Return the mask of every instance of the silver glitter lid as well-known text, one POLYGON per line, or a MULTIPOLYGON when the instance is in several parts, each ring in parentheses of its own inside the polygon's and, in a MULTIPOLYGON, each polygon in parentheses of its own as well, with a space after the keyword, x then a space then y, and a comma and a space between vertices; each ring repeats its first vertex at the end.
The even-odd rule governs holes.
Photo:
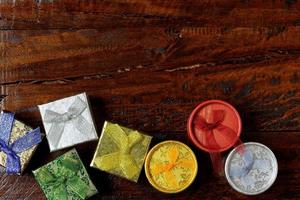
POLYGON ((261 193, 267 190, 273 184, 276 179, 278 171, 278 166, 276 158, 273 152, 269 148, 262 144, 253 142, 248 142, 250 143, 245 143, 237 147, 231 151, 226 160, 225 167, 225 174, 228 181, 231 186, 237 191, 244 194, 249 195, 256 195, 261 193))

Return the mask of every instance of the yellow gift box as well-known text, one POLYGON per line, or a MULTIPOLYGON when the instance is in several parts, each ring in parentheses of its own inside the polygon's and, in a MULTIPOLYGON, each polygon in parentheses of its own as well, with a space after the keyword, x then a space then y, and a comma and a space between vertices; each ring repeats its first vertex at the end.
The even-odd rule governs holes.
POLYGON ((184 190, 191 185, 195 178, 197 174, 198 168, 196 157, 191 149, 186 145, 180 142, 170 140, 158 144, 151 149, 146 158, 145 165, 145 169, 146 175, 151 185, 158 190, 165 193, 176 193, 180 192, 184 190))
POLYGON ((132 181, 137 182, 141 171, 143 166, 144 161, 147 154, 152 137, 141 133, 141 132, 124 127, 117 124, 111 123, 106 121, 104 124, 97 148, 90 166, 107 172, 127 179, 132 181))

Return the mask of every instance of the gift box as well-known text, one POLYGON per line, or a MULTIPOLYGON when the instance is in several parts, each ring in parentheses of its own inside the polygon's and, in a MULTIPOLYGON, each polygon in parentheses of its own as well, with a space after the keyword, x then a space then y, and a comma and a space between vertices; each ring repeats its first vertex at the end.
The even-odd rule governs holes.
POLYGON ((39 184, 45 195, 48 200, 81 200, 86 199, 92 196, 98 192, 96 188, 90 179, 88 174, 76 150, 72 149, 66 153, 47 164, 34 171, 33 172, 35 178, 39 184))
POLYGON ((269 189, 276 179, 278 171, 278 165, 277 160, 273 152, 269 148, 262 144, 254 142, 248 142, 238 146, 230 152, 226 160, 225 165, 225 173, 227 180, 232 187, 237 191, 243 194, 250 195, 256 195, 261 193, 269 189))
POLYGON ((184 190, 190 186, 194 180, 197 174, 198 166, 196 157, 192 150, 186 145, 180 142, 171 140, 169 141, 165 141, 158 144, 151 149, 146 158, 145 165, 145 170, 146 176, 152 186, 158 190, 165 193, 176 193, 180 192, 184 190))
POLYGON ((205 151, 209 153, 211 158, 212 163, 214 170, 214 172, 220 175, 223 175, 224 171, 221 152, 225 151, 237 144, 242 142, 239 139, 241 133, 242 125, 241 119, 239 114, 237 110, 231 105, 225 101, 217 100, 208 100, 198 105, 192 112, 188 120, 187 126, 187 130, 188 136, 191 142, 200 149, 205 151))
POLYGON ((141 133, 141 132, 124 127, 117 124, 111 123, 106 121, 104 124, 101 137, 100 137, 98 145, 92 161, 91 166, 107 172, 127 179, 132 181, 137 182, 147 153, 149 148, 152 137, 141 133))
POLYGON ((6 112, 1 112, 0 117, 0 165, 2 166, 2 170, 7 172, 9 174, 21 174, 24 170, 28 164, 37 147, 37 145, 41 142, 42 138, 39 127, 34 130, 30 127, 19 121, 14 119, 14 113, 6 112))
POLYGON ((85 93, 84 93, 69 97, 59 100, 38 106, 41 114, 47 138, 51 152, 75 145, 81 143, 98 139, 95 127, 91 113, 87 96, 85 93))
POLYGON ((187 127, 188 131, 188 135, 191 140, 195 145, 201 149, 210 153, 221 152, 225 151, 232 147, 239 139, 241 133, 242 125, 239 113, 237 111, 233 106, 226 102, 219 100, 210 100, 204 102, 200 104, 194 109, 189 118, 187 127))

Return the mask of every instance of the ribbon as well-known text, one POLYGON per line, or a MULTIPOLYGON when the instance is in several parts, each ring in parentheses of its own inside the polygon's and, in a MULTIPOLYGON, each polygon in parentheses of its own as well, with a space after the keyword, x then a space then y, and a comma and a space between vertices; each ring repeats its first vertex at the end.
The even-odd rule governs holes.
POLYGON ((241 154, 241 165, 234 167, 230 168, 230 176, 233 178, 240 178, 245 176, 249 173, 253 166, 254 162, 254 160, 252 152, 246 150, 242 156, 241 154))
POLYGON ((101 169, 105 171, 110 171, 116 169, 120 169, 127 178, 130 179, 134 178, 139 172, 139 168, 136 163, 133 157, 130 153, 132 147, 136 144, 142 140, 142 135, 137 131, 130 131, 127 135, 124 131, 119 125, 115 124, 111 124, 106 127, 105 131, 118 147, 119 151, 104 155, 95 159, 95 164, 101 169))
POLYGON ((172 187, 177 188, 179 187, 179 183, 176 178, 176 177, 172 171, 173 168, 180 167, 191 169, 193 169, 194 165, 194 161, 183 158, 179 159, 179 149, 174 146, 168 153, 168 163, 160 164, 155 164, 153 167, 153 173, 155 176, 159 174, 164 173, 165 180, 167 180, 170 184, 172 187))
POLYGON ((90 186, 77 176, 77 174, 82 167, 80 162, 76 159, 68 157, 66 157, 59 163, 61 166, 56 168, 55 174, 50 171, 46 166, 39 169, 35 174, 37 179, 43 187, 51 191, 47 195, 51 195, 51 199, 68 200, 68 191, 71 191, 76 194, 79 198, 83 200, 86 198, 87 192, 90 186))
POLYGON ((76 97, 75 101, 74 101, 65 113, 61 114, 51 110, 47 109, 45 112, 44 118, 44 122, 52 124, 49 131, 48 135, 47 135, 49 143, 51 143, 56 149, 57 147, 59 142, 60 142, 64 129, 67 122, 72 122, 73 126, 82 134, 89 133, 94 131, 93 128, 86 119, 82 116, 81 115, 85 110, 87 108, 87 104, 82 100, 78 97, 76 97))
MULTIPOLYGON (((201 115, 197 115, 194 122, 196 133, 195 135, 197 140, 202 144, 210 149, 219 149, 223 147, 223 146, 227 146, 237 139, 237 133, 232 129, 226 125, 222 124, 225 118, 226 111, 222 110, 212 110, 211 116, 212 122, 207 122, 201 115), (222 142, 222 146, 218 143, 218 142, 222 142), (217 141, 216 136, 218 139, 217 141)), ((215 152, 210 152, 210 155, 212 162, 214 170, 217 174, 222 175, 224 171, 223 166, 223 160, 220 154, 215 152)), ((238 151, 241 154, 243 154, 244 150, 243 144, 238 151)), ((239 140, 238 143, 242 143, 239 140)))
MULTIPOLYGON (((253 168, 254 169, 259 169, 263 171, 268 171, 269 166, 270 164, 268 160, 264 159, 255 159, 252 152, 249 150, 245 150, 245 147, 242 155, 241 156, 241 160, 238 165, 231 167, 230 166, 229 174, 232 179, 238 179, 240 180, 247 185, 249 185, 253 184, 253 182, 252 178, 247 176, 253 168)), ((239 145, 238 149, 240 147, 239 145)))
POLYGON ((6 172, 9 174, 16 173, 20 173, 21 169, 21 163, 20 158, 18 154, 19 154, 31 148, 41 142, 41 138, 40 129, 38 128, 28 132, 23 136, 19 138, 11 144, 9 144, 9 142, 14 121, 14 114, 12 113, 3 112, 1 117, 0 126, 0 151, 4 152, 7 156, 6 161, 6 172))
POLYGON ((219 149, 220 145, 216 139, 216 134, 218 134, 218 138, 221 139, 223 144, 230 144, 237 138, 237 134, 234 130, 227 126, 221 123, 224 121, 225 117, 225 111, 223 110, 213 110, 212 113, 212 121, 213 122, 209 123, 202 117, 203 116, 197 115, 194 122, 197 134, 196 135, 197 140, 202 144, 209 147, 209 149, 213 148, 214 149, 219 149), (217 133, 217 131, 223 133, 224 135, 217 133), (205 134, 206 135, 201 134, 198 132, 204 132, 205 134))

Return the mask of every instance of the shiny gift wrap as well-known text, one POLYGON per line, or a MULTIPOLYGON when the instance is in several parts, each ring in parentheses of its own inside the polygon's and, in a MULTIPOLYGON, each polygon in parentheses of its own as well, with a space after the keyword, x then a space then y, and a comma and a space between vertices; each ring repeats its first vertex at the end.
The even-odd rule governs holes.
POLYGON ((41 141, 41 135, 39 127, 34 130, 30 127, 19 121, 14 119, 14 114, 9 112, 1 112, 0 119, 0 164, 2 167, 1 171, 4 171, 10 174, 12 173, 17 174, 21 174, 24 170, 28 164, 32 156, 38 145, 41 141))
POLYGON ((244 194, 251 195, 256 195, 261 193, 265 191, 273 184, 276 179, 278 171, 278 166, 276 158, 272 151, 269 148, 262 144, 253 142, 248 142, 235 148, 229 155, 226 160, 225 167, 225 174, 228 181, 231 186, 236 190, 244 194), (239 152, 241 147, 243 148, 243 153, 239 152))
POLYGON ((88 198, 97 193, 97 189, 91 181, 87 172, 83 165, 77 152, 75 149, 73 149, 53 161, 38 169, 32 172, 34 175, 37 181, 40 185, 44 193, 48 200, 83 200, 88 198))
POLYGON ((46 133, 47 138, 51 152, 75 145, 81 143, 97 139, 98 138, 94 124, 89 106, 88 99, 85 93, 84 93, 69 97, 59 100, 38 106, 41 114, 46 133))
POLYGON ((197 173, 198 167, 197 161, 195 156, 192 150, 186 145, 180 142, 176 141, 165 141, 154 146, 150 151, 147 156, 145 164, 145 169, 146 175, 151 185, 157 189, 162 192, 169 193, 177 193, 182 191, 192 184, 195 178, 197 173))
POLYGON ((105 122, 103 127, 102 134, 92 161, 91 166, 107 172, 127 179, 132 181, 137 182, 151 141, 152 137, 146 135, 134 130, 115 124, 109 122, 105 122))

